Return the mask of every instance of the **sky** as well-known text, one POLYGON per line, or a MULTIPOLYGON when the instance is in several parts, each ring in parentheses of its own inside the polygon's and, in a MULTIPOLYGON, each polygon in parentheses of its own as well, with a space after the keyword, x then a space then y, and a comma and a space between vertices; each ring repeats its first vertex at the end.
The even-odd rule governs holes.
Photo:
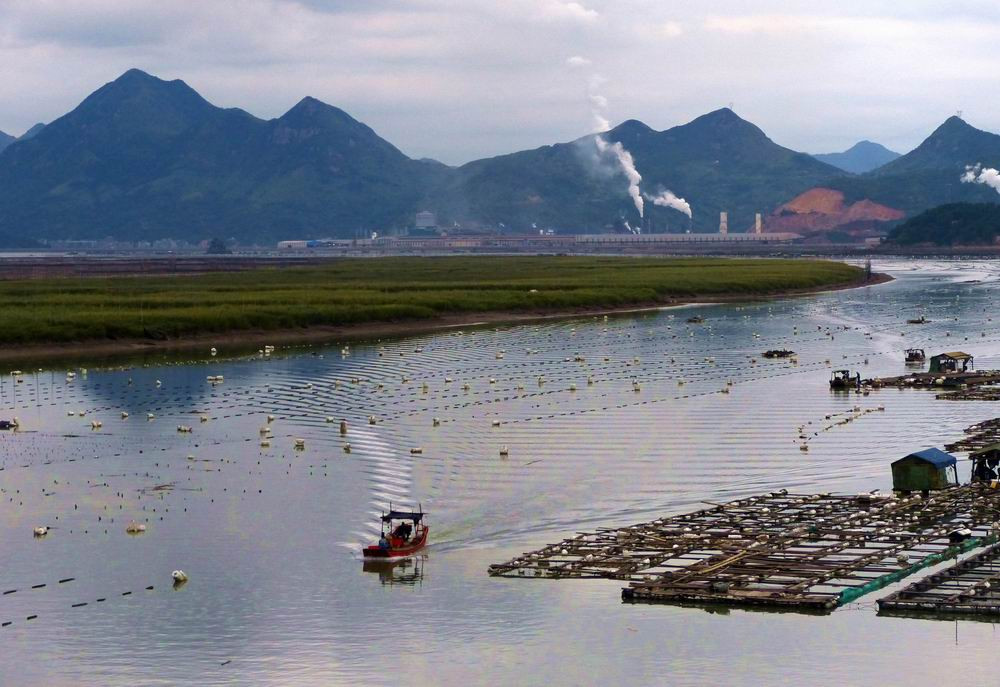
POLYGON ((808 152, 834 152, 867 138, 906 153, 957 110, 974 127, 1000 132, 1000 50, 1000 2, 841 0, 837 3, 713 0, 0 0, 0 130, 17 136, 38 121, 47 122, 71 110, 92 91, 134 66, 165 79, 181 78, 217 106, 239 107, 265 119, 279 116, 307 94, 344 109, 412 157, 430 157, 452 164, 576 138, 592 131, 594 83, 607 104, 602 113, 613 124, 637 118, 656 129, 666 129, 727 105, 782 145, 808 152))

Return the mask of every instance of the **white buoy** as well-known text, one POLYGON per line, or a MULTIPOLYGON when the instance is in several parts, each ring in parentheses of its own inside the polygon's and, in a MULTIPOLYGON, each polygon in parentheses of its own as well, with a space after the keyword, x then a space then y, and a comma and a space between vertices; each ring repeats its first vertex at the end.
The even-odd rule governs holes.
POLYGON ((210 353, 213 357, 217 355, 217 350, 214 346, 210 349, 210 353))
POLYGON ((35 537, 43 537, 47 535, 50 529, 46 526, 41 526, 33 528, 33 533, 35 537))
POLYGON ((126 528, 126 532, 130 534, 135 534, 144 533, 146 530, 146 525, 144 524, 136 523, 135 521, 131 521, 126 528))
POLYGON ((189 578, 187 574, 182 570, 174 570, 171 575, 174 582, 187 582, 189 578))

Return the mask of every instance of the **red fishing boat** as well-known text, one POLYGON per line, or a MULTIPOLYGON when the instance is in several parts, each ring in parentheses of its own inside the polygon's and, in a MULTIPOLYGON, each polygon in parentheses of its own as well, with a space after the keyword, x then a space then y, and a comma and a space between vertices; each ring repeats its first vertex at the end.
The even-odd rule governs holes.
POLYGON ((389 513, 383 513, 381 517, 381 534, 379 542, 368 546, 363 549, 363 556, 367 559, 392 559, 410 556, 422 549, 427 542, 429 528, 423 523, 424 514, 422 510, 417 512, 398 511, 390 509, 389 513), (399 522, 394 527, 393 522, 399 522))

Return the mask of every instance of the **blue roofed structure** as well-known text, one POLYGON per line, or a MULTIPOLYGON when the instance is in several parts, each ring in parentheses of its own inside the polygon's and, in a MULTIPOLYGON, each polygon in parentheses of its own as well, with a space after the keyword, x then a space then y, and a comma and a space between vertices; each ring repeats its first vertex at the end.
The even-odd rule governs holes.
POLYGON ((908 455, 907 457, 912 457, 920 459, 940 467, 948 467, 956 464, 957 460, 954 456, 937 448, 932 447, 908 455))
POLYGON ((926 492, 932 490, 944 489, 957 484, 957 461, 954 456, 937 448, 928 448, 910 454, 892 463, 893 486, 894 490, 905 492, 916 491, 926 492))

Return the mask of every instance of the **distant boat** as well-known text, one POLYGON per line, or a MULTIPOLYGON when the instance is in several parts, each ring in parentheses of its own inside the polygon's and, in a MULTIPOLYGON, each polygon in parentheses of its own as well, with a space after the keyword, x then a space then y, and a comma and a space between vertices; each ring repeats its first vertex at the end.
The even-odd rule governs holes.
POLYGON ((860 374, 852 375, 849 370, 838 370, 833 372, 829 383, 832 390, 848 390, 852 388, 858 389, 861 385, 860 374))

